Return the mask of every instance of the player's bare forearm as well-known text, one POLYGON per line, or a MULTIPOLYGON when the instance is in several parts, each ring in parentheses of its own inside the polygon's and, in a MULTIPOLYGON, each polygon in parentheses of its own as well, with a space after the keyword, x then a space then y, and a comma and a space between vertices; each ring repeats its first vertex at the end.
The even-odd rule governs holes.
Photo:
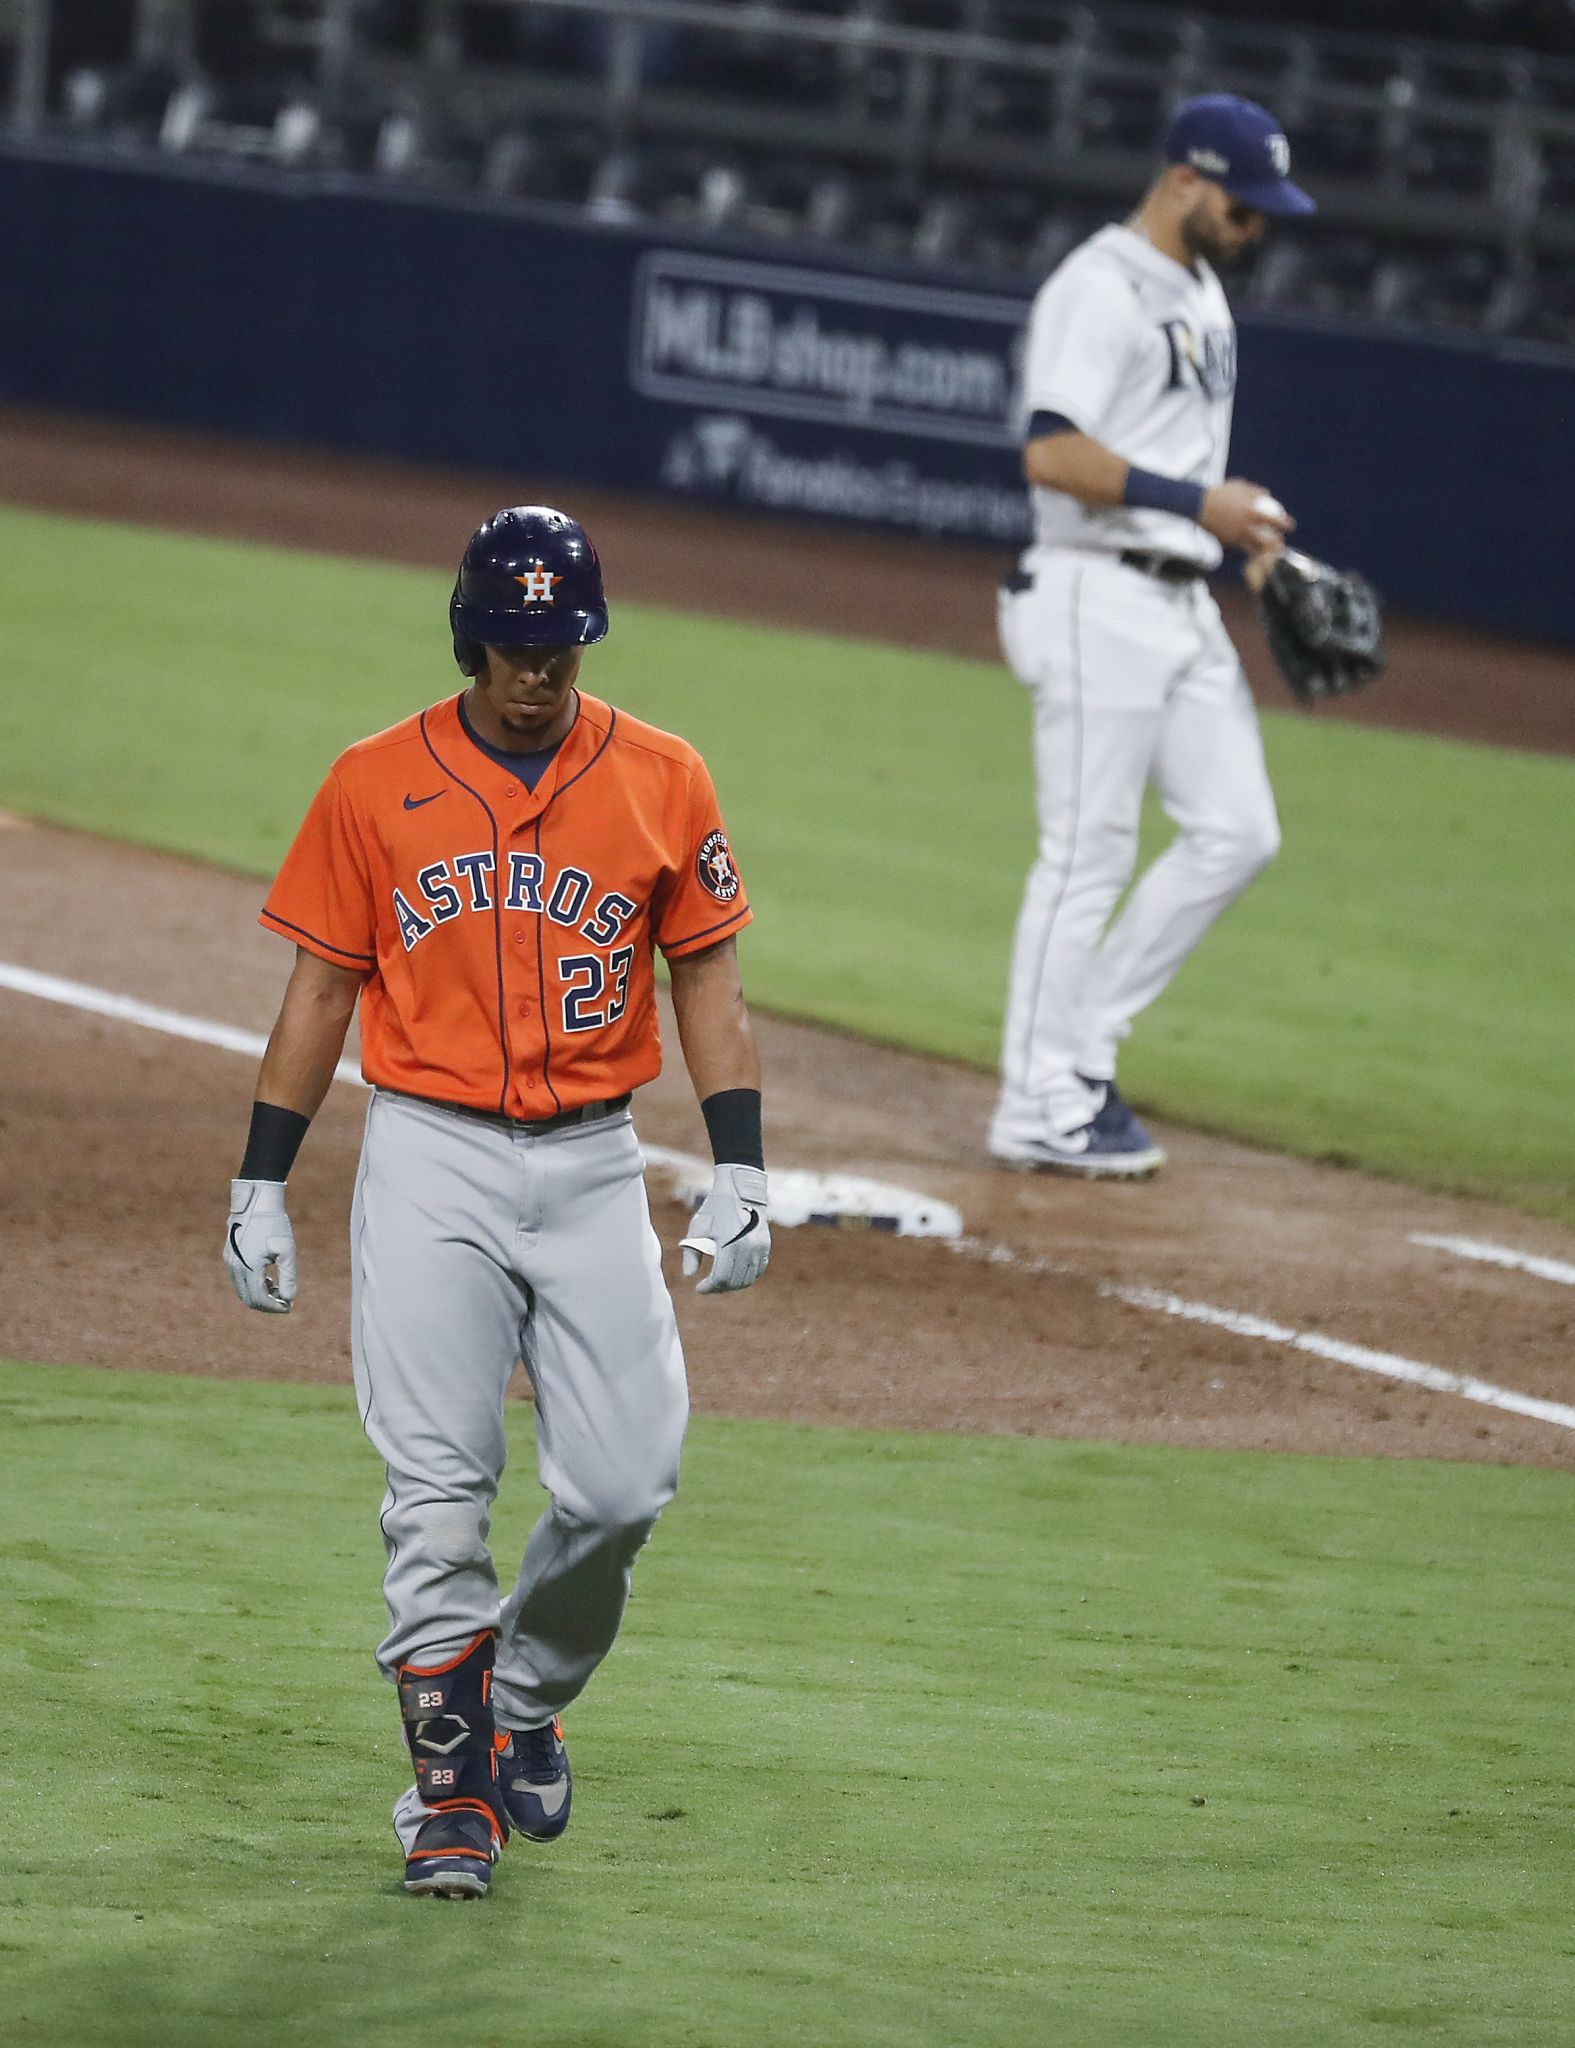
POLYGON ((255 1099, 295 1112, 309 1119, 315 1115, 330 1085, 363 984, 362 974, 329 964, 303 948, 298 948, 296 963, 262 1061, 255 1099))
POLYGON ((712 948, 670 961, 672 997, 684 1059, 699 1101, 726 1090, 761 1088, 760 1060, 741 984, 735 939, 729 938, 712 948))
POLYGON ((1084 433, 1065 431, 1029 440, 1024 451, 1024 472, 1029 484, 1063 492, 1089 507, 1112 507, 1121 505, 1130 463, 1084 433))

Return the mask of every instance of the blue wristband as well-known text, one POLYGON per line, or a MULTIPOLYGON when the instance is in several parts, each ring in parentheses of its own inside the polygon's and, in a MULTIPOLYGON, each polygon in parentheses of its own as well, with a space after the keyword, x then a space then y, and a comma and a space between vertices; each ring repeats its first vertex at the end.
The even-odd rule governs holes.
POLYGON ((1195 522, 1200 519, 1207 487, 1191 481, 1169 477, 1133 466, 1129 469, 1123 489, 1123 504, 1134 509, 1148 509, 1174 514, 1195 522))

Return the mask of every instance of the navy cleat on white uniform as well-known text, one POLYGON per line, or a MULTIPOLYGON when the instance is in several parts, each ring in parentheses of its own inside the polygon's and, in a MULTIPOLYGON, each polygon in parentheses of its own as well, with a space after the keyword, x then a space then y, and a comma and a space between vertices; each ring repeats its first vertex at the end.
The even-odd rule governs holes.
POLYGON ((1058 1171, 1088 1178, 1145 1179, 1165 1164, 1166 1155, 1121 1096, 1114 1083, 1083 1078, 1096 1106, 1090 1119, 1065 1133, 1054 1130, 1047 1117, 1011 1126, 998 1117, 990 1132, 989 1151, 998 1162, 1021 1171, 1058 1171))
POLYGON ((1119 1092, 1114 1079, 1098 1080, 1084 1077, 1088 1086, 1101 1098, 1091 1127, 1102 1140, 1120 1142, 1127 1157, 1142 1158, 1149 1162, 1141 1170, 1149 1173, 1165 1163, 1166 1156, 1119 1092))
POLYGON ((1032 489, 1034 541, 1002 584, 997 615, 1004 657, 1031 696, 1038 839, 1014 938, 992 1154, 1013 1164, 1062 1167, 1088 1176, 1138 1177, 1163 1157, 1119 1098, 1086 1086, 1085 1076, 1113 1073, 1120 1046, 1211 927, 1274 857, 1281 836, 1250 689, 1208 583, 1230 548, 1266 565, 1295 521, 1262 484, 1227 474, 1237 368, 1237 330, 1219 272, 1262 240, 1270 219, 1310 215, 1314 201, 1289 179, 1290 145, 1269 111, 1231 95, 1204 94, 1176 108, 1161 143, 1166 162, 1128 221, 1105 227, 1066 256, 1035 296, 1021 379, 1024 470, 1032 489), (1171 842, 1135 881, 1144 790, 1152 785, 1176 830, 1171 842))
POLYGON ((524 1730, 497 1729, 498 1786, 513 1829, 532 1840, 552 1840, 563 1833, 569 1822, 572 1797, 572 1774, 562 1738, 561 1722, 555 1717, 550 1723, 524 1730))

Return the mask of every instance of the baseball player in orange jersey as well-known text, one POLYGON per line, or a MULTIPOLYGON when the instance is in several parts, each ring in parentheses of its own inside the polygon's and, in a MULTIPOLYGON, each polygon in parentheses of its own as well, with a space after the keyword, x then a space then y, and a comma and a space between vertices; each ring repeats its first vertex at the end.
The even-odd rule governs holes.
POLYGON ((244 1304, 286 1312, 297 1289, 284 1182, 360 1005, 363 1074, 373 1087, 352 1213, 352 1349, 361 1420, 388 1469, 382 1512, 389 1628, 377 1659, 397 1688, 416 1780, 393 1809, 412 1893, 480 1896, 511 1830, 549 1840, 567 1825, 572 1784, 559 1719, 609 1649, 621 1622, 634 1558, 676 1486, 687 1402, 682 1352, 648 1211, 629 1097, 661 1067, 652 948, 668 960, 679 1036, 717 1159, 713 1187, 684 1242, 684 1268, 707 1294, 750 1286, 769 1260, 759 1066, 736 963, 735 938, 751 915, 704 764, 692 747, 579 691, 582 650, 608 630, 600 567, 584 529, 551 508, 503 510, 470 540, 450 604, 455 653, 469 689, 352 747, 335 762, 280 870, 260 922, 297 944, 297 961, 260 1072, 247 1151, 233 1188, 224 1259, 244 1304), (504 1460, 503 1393, 519 1357, 535 1389, 539 1477, 550 1495, 512 1590, 502 1600, 486 1535, 504 1460))

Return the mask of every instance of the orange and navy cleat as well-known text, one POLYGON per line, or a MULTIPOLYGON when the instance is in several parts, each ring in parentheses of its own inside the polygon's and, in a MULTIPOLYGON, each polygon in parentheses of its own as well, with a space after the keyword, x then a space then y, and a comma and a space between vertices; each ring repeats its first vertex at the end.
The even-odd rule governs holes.
POLYGON ((511 1824, 520 1834, 542 1842, 562 1835, 569 1822, 572 1796, 572 1774, 563 1741, 561 1722, 556 1717, 548 1723, 519 1731, 499 1727, 496 1735, 499 1790, 511 1824))
POLYGON ((396 1809, 395 1825, 406 1851, 404 1889, 411 1894, 462 1899, 484 1896, 489 1886, 492 1867, 501 1851, 502 1837, 496 1821, 486 1806, 468 1807, 456 1802, 419 1817, 408 1812, 411 1802, 409 1793, 396 1809), (414 1832, 407 1835, 400 1822, 407 1817, 415 1821, 414 1832))
POLYGON ((488 1889, 492 1869, 509 1835, 509 1819, 499 1792, 495 1726, 489 1701, 494 1642, 491 1633, 478 1636, 458 1656, 438 1665, 402 1665, 397 1674, 402 1716, 417 1781, 395 1805, 393 1822, 406 1856, 404 1888, 412 1894, 464 1899, 482 1896, 488 1889))

